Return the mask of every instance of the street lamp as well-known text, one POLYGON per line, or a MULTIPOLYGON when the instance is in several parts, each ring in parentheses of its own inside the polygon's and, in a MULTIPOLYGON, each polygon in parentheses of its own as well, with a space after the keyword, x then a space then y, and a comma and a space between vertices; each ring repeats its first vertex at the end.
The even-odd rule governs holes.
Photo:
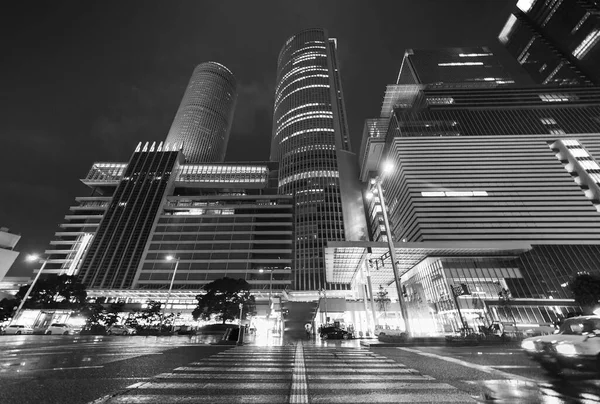
POLYGON ((170 298, 173 285, 180 260, 181 259, 170 255, 166 257, 166 260, 169 261, 175 260, 175 266, 169 288, 167 296, 165 303, 165 307, 162 312, 160 327, 162 329, 163 324, 164 320, 164 312, 166 309, 170 298))
POLYGON ((326 290, 327 289, 323 288, 319 291, 320 296, 322 292, 324 301, 325 315, 325 326, 327 326, 329 321, 328 322, 329 315, 328 317, 327 301, 326 290))
MULTIPOLYGON (((378 194, 387 235, 387 239, 390 257, 392 264, 392 269, 394 276, 398 296, 398 300, 405 325, 405 331, 410 337, 410 327, 408 319, 408 314, 402 291, 395 248, 392 237, 391 229, 388 217, 383 193, 381 185, 382 179, 380 175, 376 175, 378 176, 370 182, 375 185, 376 185, 377 193, 378 194)), ((393 169, 391 162, 383 162, 382 169, 384 175, 391 172, 393 169)))
POLYGON ((243 307, 243 303, 239 303, 239 307, 238 305, 240 312, 239 319, 239 323, 238 336, 237 345, 243 345, 243 338, 242 321, 243 307))
MULTIPOLYGON (((32 283, 28 289, 24 297, 21 301, 11 320, 10 324, 19 316, 21 311, 23 307, 34 287, 40 276, 48 261, 48 256, 42 260, 42 265, 35 277, 32 283)), ((31 262, 35 261, 39 262, 40 258, 37 254, 31 254, 26 257, 26 260, 31 262)))
POLYGON ((260 274, 261 273, 268 271, 270 272, 269 294, 268 300, 269 302, 269 308, 267 314, 267 320, 269 317, 270 319, 272 302, 271 303, 272 295, 272 285, 274 268, 263 268, 259 269, 260 274))

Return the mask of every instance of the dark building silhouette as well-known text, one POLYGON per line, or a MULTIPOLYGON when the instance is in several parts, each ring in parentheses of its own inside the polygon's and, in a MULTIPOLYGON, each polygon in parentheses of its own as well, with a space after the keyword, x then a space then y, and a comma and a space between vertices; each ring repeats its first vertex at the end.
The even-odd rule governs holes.
POLYGON ((476 87, 491 87, 514 84, 515 82, 488 47, 462 47, 457 48, 427 49, 406 49, 397 82, 401 85, 414 84, 437 84, 467 86, 472 85, 476 87))
POLYGON ((560 85, 600 85, 600 14, 600 4, 593 0, 563 1, 519 0, 515 10, 509 17, 499 36, 500 41, 537 84, 560 85))

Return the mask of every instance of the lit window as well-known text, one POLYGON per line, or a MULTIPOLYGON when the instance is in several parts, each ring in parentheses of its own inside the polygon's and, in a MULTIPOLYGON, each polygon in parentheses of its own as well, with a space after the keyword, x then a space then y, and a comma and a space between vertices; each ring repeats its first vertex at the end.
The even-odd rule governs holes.
POLYGON ((493 56, 493 53, 469 53, 465 54, 460 52, 459 57, 480 57, 489 56, 493 56))
POLYGON ((579 100, 577 96, 573 94, 540 94, 538 95, 541 100, 545 102, 563 102, 574 101, 579 100))
POLYGON ((427 197, 443 197, 445 196, 445 192, 421 192, 421 195, 427 197))
POLYGON ((573 56, 579 59, 581 59, 587 55, 592 48, 600 41, 600 29, 595 29, 587 36, 573 52, 573 56))
POLYGON ((573 29, 571 32, 571 34, 573 34, 578 31, 586 20, 590 17, 591 13, 588 11, 582 18, 578 23, 573 29))
POLYGON ((575 157, 589 157, 589 155, 586 150, 585 150, 581 148, 576 148, 578 149, 570 149, 570 153, 575 157))
POLYGON ((428 97, 426 100, 429 105, 442 105, 453 104, 455 100, 451 97, 428 97))
POLYGON ((525 13, 527 13, 532 7, 535 1, 536 0, 518 0, 517 5, 518 8, 525 13))
POLYGON ((438 63, 438 66, 444 67, 447 66, 476 66, 484 65, 484 63, 482 62, 447 62, 445 63, 438 63))
POLYGON ((552 118, 540 118, 541 123, 545 125, 552 125, 558 123, 552 118))
POLYGON ((488 196, 488 193, 485 191, 450 191, 446 192, 442 191, 425 191, 420 194, 425 197, 458 197, 479 196, 488 196))
POLYGON ((501 43, 505 44, 508 42, 509 36, 512 32, 514 28, 515 23, 517 22, 517 17, 516 19, 515 15, 511 14, 508 19, 505 25, 499 35, 498 38, 501 43))
POLYGON ((563 130, 559 128, 557 129, 550 129, 550 134, 557 135, 563 134, 567 133, 563 130))

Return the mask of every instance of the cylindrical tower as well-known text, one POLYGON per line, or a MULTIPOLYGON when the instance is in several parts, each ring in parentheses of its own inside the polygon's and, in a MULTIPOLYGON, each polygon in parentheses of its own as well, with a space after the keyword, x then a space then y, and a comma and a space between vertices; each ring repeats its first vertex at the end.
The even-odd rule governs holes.
POLYGON ((205 62, 195 68, 166 140, 167 143, 183 143, 183 153, 188 163, 217 162, 223 162, 226 151, 237 97, 236 81, 232 72, 224 66, 215 62, 205 62))
POLYGON ((308 29, 289 38, 280 52, 278 60, 271 153, 271 160, 280 162, 279 177, 279 193, 295 195, 296 201, 294 280, 294 289, 299 290, 312 290, 345 288, 345 286, 326 284, 323 249, 328 240, 344 240, 345 233, 341 199, 337 150, 349 150, 349 142, 336 54, 336 40, 328 38, 326 30, 321 29, 308 29))

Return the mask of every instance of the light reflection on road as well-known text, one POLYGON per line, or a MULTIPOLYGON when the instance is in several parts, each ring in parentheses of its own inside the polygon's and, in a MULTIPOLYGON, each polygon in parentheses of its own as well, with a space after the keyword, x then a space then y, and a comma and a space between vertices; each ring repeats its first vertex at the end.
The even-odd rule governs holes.
POLYGON ((481 402, 486 402, 513 404, 565 404, 569 403, 592 404, 596 404, 600 403, 600 395, 588 391, 597 391, 598 387, 593 385, 586 386, 585 384, 560 381, 549 383, 544 383, 530 382, 519 380, 481 380, 479 381, 468 381, 468 383, 476 385, 481 389, 481 396, 476 398, 481 402))
POLYGON ((31 336, 5 336, 0 339, 0 374, 8 375, 12 373, 17 373, 35 371, 56 371, 70 369, 99 368, 108 363, 124 360, 146 355, 161 355, 163 351, 179 346, 192 345, 203 345, 217 342, 221 339, 221 335, 163 336, 50 336, 35 335, 31 336))

